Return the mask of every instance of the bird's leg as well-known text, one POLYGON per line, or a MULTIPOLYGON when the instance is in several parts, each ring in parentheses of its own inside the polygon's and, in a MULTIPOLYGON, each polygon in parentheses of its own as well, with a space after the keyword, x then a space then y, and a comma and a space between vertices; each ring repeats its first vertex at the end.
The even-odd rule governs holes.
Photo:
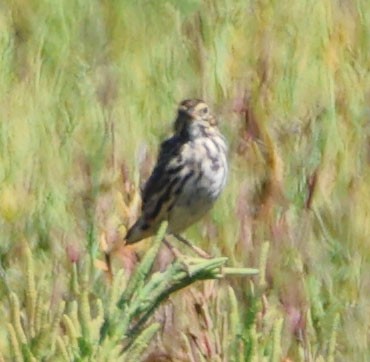
POLYGON ((184 267, 190 278, 191 276, 191 275, 188 263, 186 261, 186 257, 165 238, 163 238, 162 242, 163 242, 173 255, 175 259, 176 260, 180 262, 184 267))
POLYGON ((165 238, 164 237, 162 241, 172 254, 176 260, 177 259, 182 260, 184 257, 182 253, 176 248, 165 238))
POLYGON ((173 234, 179 241, 183 243, 189 247, 198 255, 203 258, 209 259, 213 257, 200 248, 194 245, 189 241, 180 235, 178 234, 173 234))

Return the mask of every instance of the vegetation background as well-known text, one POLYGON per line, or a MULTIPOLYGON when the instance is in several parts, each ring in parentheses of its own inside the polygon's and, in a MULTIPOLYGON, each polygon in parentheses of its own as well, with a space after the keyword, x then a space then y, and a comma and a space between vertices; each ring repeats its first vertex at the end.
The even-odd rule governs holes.
MULTIPOLYGON (((107 356, 121 345, 100 347, 99 332, 106 311, 113 299, 108 296, 112 288, 104 271, 103 251, 122 239, 123 230, 133 222, 140 206, 140 184, 148 175, 156 157, 159 142, 170 133, 177 103, 187 97, 202 97, 213 106, 229 142, 231 170, 227 189, 210 215, 187 232, 187 236, 215 256, 228 256, 230 266, 260 267, 260 276, 203 282, 175 294, 157 310, 154 317, 162 326, 143 338, 137 361, 368 361, 370 353, 370 229, 369 116, 370 78, 370 12, 368 0, 277 1, 271 0, 163 0, 153 1, 63 0, 5 0, 0 2, 0 239, 1 282, 0 287, 0 354, 3 361, 110 360, 107 356), (91 305, 90 313, 84 313, 86 305, 91 305)), ((144 242, 135 247, 118 249, 114 259, 114 269, 121 281, 114 291, 122 290, 137 262, 135 252, 143 254, 151 242, 144 242)), ((162 249, 154 267, 162 269, 170 257, 162 249)), ((134 360, 133 354, 115 360, 134 360)))

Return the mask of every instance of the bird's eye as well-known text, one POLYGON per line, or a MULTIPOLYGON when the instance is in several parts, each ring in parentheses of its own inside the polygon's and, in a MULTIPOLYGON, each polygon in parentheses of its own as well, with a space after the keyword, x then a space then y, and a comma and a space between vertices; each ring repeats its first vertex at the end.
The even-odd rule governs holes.
POLYGON ((208 107, 206 107, 202 109, 202 113, 204 114, 208 113, 208 107))

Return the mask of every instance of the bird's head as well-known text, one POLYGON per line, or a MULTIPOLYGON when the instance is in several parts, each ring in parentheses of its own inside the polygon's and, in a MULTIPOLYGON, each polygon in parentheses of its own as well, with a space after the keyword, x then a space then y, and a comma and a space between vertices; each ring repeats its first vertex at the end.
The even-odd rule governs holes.
POLYGON ((203 100, 197 99, 188 99, 181 102, 178 108, 178 114, 175 123, 175 131, 177 134, 186 133, 195 135, 202 130, 206 130, 217 126, 216 119, 210 111, 208 106, 203 100))

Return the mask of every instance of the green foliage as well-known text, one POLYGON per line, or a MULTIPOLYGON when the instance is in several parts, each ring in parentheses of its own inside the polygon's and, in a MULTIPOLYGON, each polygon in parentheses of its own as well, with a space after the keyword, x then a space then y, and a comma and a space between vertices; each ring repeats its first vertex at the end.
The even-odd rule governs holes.
MULTIPOLYGON (((125 358, 195 360, 281 360, 308 361, 341 360, 366 361, 370 352, 368 331, 370 323, 369 240, 370 189, 369 156, 370 129, 368 122, 370 14, 367 1, 253 1, 235 0, 85 1, 13 0, 0 3, 0 277, 0 310, 4 317, 0 323, 0 360, 49 360, 58 352, 60 360, 87 359, 114 360, 125 346, 125 358), (146 178, 154 162, 157 145, 170 130, 176 104, 187 97, 203 97, 213 106, 230 145, 231 171, 227 189, 209 217, 186 232, 215 257, 215 264, 201 264, 201 268, 219 268, 227 257, 230 275, 210 288, 208 282, 172 294, 168 302, 163 301, 163 276, 172 281, 174 290, 194 282, 177 263, 163 270, 164 258, 158 240, 138 265, 133 250, 125 248, 116 254, 114 281, 110 287, 101 268, 102 244, 120 243, 122 236, 121 224, 129 226, 136 216, 140 201, 140 183, 146 178), (125 310, 143 321, 132 344, 123 341, 123 327, 136 325, 122 316, 125 310), (237 268, 248 265, 260 269, 260 275, 247 280, 237 268), (200 304, 207 323, 196 313, 200 304), (185 285, 173 279, 176 274, 185 285)), ((141 256, 147 247, 144 241, 135 249, 141 256)), ((199 260, 187 266, 196 273, 199 260)))
MULTIPOLYGON (((32 254, 26 245, 25 249, 26 259, 25 273, 27 277, 25 285, 25 298, 22 304, 15 292, 10 292, 9 303, 11 318, 8 324, 8 357, 17 361, 60 360, 70 361, 95 360, 109 360, 136 361, 148 348, 149 343, 160 327, 159 323, 146 323, 163 300, 167 299, 170 294, 199 280, 220 278, 226 275, 221 269, 227 258, 216 258, 208 260, 199 259, 177 260, 163 272, 151 273, 152 266, 167 228, 165 221, 159 231, 152 246, 136 269, 125 289, 121 290, 123 273, 119 273, 109 292, 110 300, 103 304, 101 297, 108 296, 103 294, 100 297, 91 293, 92 283, 92 274, 88 261, 78 270, 77 265, 73 264, 70 276, 70 293, 52 309, 47 308, 51 298, 37 290, 32 254)), ((254 275, 257 270, 245 269, 244 275, 254 275)), ((236 301, 230 288, 233 308, 236 309, 236 301)), ((237 324, 237 317, 234 310, 232 315, 233 323, 237 324)), ((233 273, 233 268, 228 268, 228 274, 233 273)))

